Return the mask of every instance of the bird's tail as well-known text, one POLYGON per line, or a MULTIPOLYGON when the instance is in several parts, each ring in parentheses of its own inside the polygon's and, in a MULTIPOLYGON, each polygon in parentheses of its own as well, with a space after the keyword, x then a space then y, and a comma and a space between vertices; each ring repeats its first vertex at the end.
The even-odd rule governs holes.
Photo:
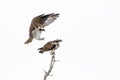
POLYGON ((41 51, 38 52, 41 53, 41 54, 45 52, 41 49, 44 49, 42 48, 37 49, 41 51))
POLYGON ((41 53, 41 54, 45 52, 40 50, 39 53, 41 53))
POLYGON ((32 42, 33 38, 29 37, 29 39, 23 44, 27 44, 31 42, 32 42))

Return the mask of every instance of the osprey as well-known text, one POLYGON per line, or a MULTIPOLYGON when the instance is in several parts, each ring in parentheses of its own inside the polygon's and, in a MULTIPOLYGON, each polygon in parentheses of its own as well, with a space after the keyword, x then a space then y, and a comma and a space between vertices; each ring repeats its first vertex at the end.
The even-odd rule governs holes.
POLYGON ((42 47, 37 50, 40 50, 39 53, 44 53, 45 51, 49 51, 54 52, 54 50, 55 50, 59 47, 59 43, 63 41, 61 40, 57 40, 59 39, 52 41, 50 41, 47 43, 42 47))
POLYGON ((40 36, 41 32, 45 31, 44 28, 45 27, 52 23, 52 21, 53 23, 55 19, 56 20, 58 16, 59 18, 59 14, 52 13, 50 14, 46 14, 48 15, 42 14, 38 16, 33 18, 29 29, 29 39, 24 43, 27 44, 31 42, 32 42, 33 38, 37 39, 38 40, 44 40, 44 38, 40 38, 40 36))

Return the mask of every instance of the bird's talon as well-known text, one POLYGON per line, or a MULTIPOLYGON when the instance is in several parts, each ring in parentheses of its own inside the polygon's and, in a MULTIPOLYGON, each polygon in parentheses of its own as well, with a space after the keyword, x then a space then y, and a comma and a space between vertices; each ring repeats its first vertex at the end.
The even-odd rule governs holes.
POLYGON ((40 40, 44 40, 44 36, 43 38, 38 39, 40 40))

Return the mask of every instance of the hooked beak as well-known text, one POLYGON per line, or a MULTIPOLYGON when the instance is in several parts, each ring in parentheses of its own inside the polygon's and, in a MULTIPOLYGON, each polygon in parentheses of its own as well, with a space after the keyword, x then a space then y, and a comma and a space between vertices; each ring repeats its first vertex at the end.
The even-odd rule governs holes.
POLYGON ((56 14, 53 15, 55 16, 59 16, 61 14, 58 13, 56 14))
POLYGON ((62 40, 59 40, 59 42, 62 42, 62 40))
POLYGON ((57 39, 58 42, 62 42, 62 40, 60 38, 59 40, 57 39))

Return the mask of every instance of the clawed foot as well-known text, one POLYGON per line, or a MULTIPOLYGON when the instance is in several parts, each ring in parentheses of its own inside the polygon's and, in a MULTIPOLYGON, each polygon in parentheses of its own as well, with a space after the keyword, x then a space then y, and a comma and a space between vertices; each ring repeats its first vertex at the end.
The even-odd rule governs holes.
POLYGON ((44 40, 46 38, 42 37, 44 38, 40 38, 39 40, 44 40))
POLYGON ((55 55, 55 51, 53 50, 52 49, 50 54, 52 55, 55 55))

